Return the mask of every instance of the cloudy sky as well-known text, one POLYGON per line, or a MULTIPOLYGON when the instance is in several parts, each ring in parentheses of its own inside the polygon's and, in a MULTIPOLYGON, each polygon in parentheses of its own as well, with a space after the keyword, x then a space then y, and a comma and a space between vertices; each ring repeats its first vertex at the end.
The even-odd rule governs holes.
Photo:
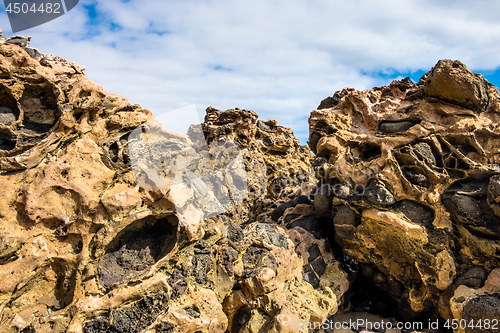
MULTIPOLYGON (((459 59, 473 70, 481 73, 497 86, 500 82, 500 1, 430 0, 329 0, 289 1, 277 0, 170 0, 164 1, 142 0, 81 0, 77 6, 65 15, 48 23, 18 33, 33 37, 31 45, 42 52, 57 55, 85 66, 87 76, 103 86, 107 91, 125 96, 130 102, 150 109, 157 115, 193 104, 201 111, 208 106, 224 109, 239 107, 256 111, 262 119, 277 119, 281 124, 292 128, 302 143, 306 144, 308 133, 307 120, 310 112, 316 108, 322 99, 345 87, 364 89, 387 84, 393 79, 409 76, 416 81, 439 60, 444 58, 459 59)), ((1 5, 0 26, 8 37, 13 35, 5 10, 1 5)))

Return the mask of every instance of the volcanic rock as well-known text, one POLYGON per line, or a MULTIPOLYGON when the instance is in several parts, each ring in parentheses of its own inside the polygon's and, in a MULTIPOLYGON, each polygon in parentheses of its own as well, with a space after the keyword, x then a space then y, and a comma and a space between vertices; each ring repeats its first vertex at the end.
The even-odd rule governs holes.
POLYGON ((353 318, 365 315, 376 320, 423 320, 427 318, 481 320, 498 318, 500 250, 500 159, 497 148, 500 143, 500 102, 497 89, 457 61, 441 61, 415 85, 409 78, 363 92, 347 88, 324 100, 311 114, 309 148, 301 145, 290 129, 280 126, 276 120, 260 120, 255 112, 238 108, 222 111, 209 106, 203 124, 193 124, 186 135, 163 130, 150 111, 110 93, 84 77, 82 66, 29 48, 29 37, 2 38, 0 49, 0 181, 5 194, 0 204, 0 328, 13 332, 306 332, 308 328, 292 328, 293 323, 319 324, 338 315, 353 318))
POLYGON ((37 332, 218 332, 283 331, 288 329, 286 320, 321 321, 337 311, 349 283, 327 240, 319 238, 319 225, 312 226, 312 233, 301 227, 275 223, 291 208, 311 213, 313 205, 309 195, 295 194, 303 187, 311 187, 316 180, 309 170, 310 153, 293 135, 292 131, 279 125, 276 120, 262 121, 254 111, 235 109, 222 112, 211 107, 207 109, 205 122, 199 126, 210 151, 200 153, 190 136, 160 130, 153 132, 166 140, 157 142, 168 146, 168 151, 156 145, 153 134, 150 148, 131 139, 131 133, 141 126, 156 126, 151 112, 116 95, 106 93, 103 88, 85 78, 82 66, 47 54, 35 58, 18 37, 0 45, 0 183, 5 191, 0 206, 0 279, 1 327, 8 331, 37 332), (195 174, 204 168, 214 168, 215 176, 222 164, 221 158, 203 160, 203 156, 232 156, 240 151, 244 165, 246 191, 233 191, 224 211, 205 219, 196 203, 196 195, 216 203, 218 192, 234 188, 236 178, 209 182, 195 174), (137 172, 138 155, 148 156, 146 148, 159 154, 181 151, 181 155, 166 159, 166 166, 189 159, 185 165, 194 175, 189 183, 174 184, 171 188, 141 187, 145 180, 155 176, 146 166, 137 172), (280 214, 271 214, 278 205, 285 205, 280 214))
MULTIPOLYGON (((408 80, 394 81, 388 86, 362 91, 347 88, 335 94, 343 97, 333 106, 313 111, 309 120, 310 128, 309 146, 316 155, 327 160, 315 175, 332 189, 331 208, 332 223, 335 228, 335 241, 349 257, 380 272, 380 278, 367 278, 377 289, 387 290, 386 280, 391 279, 401 284, 403 292, 390 296, 398 305, 397 315, 407 320, 433 313, 444 319, 481 319, 496 304, 496 291, 469 301, 457 310, 457 293, 465 288, 479 288, 487 275, 500 266, 500 217, 497 201, 499 128, 500 107, 498 89, 457 61, 442 60, 416 84, 408 80), (351 196, 339 195, 338 188, 348 188, 351 196)), ((321 207, 327 207, 322 196, 315 199, 321 207)))
POLYGON ((423 90, 425 94, 480 112, 485 110, 488 104, 487 82, 481 75, 471 72, 465 65, 458 61, 446 60, 440 60, 433 68, 427 76, 424 85, 423 90))

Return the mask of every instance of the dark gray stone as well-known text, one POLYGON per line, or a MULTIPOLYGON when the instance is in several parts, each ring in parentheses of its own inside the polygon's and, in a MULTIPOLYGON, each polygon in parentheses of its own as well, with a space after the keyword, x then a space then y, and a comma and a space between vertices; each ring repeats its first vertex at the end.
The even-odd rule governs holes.
POLYGON ((250 319, 251 317, 251 311, 250 309, 246 307, 242 307, 237 311, 233 318, 231 328, 231 333, 236 333, 240 332, 240 331, 250 319))
POLYGON ((276 259, 268 249, 263 248, 255 246, 250 246, 243 257, 243 263, 244 267, 243 278, 246 278, 255 276, 265 267, 270 268, 275 271, 276 271, 278 265, 276 259))
POLYGON ((109 314, 86 322, 83 326, 83 331, 86 333, 98 333, 102 332, 123 333, 135 333, 141 331, 153 323, 157 316, 163 312, 167 308, 168 302, 168 296, 162 293, 156 293, 158 294, 149 295, 132 305, 121 309, 115 309, 109 314))
POLYGON ((257 123, 257 127, 262 130, 265 131, 270 131, 271 129, 268 125, 261 120, 258 120, 257 123))
POLYGON ((295 227, 300 227, 314 235, 317 239, 322 237, 322 225, 321 218, 317 216, 309 216, 302 218, 298 219, 291 223, 287 225, 287 228, 292 229, 295 227))
POLYGON ((487 203, 485 198, 481 198, 459 193, 452 194, 446 193, 442 197, 443 203, 454 219, 456 223, 462 224, 475 233, 487 238, 498 239, 500 238, 500 218, 495 215, 493 211, 487 203))
POLYGON ((321 101, 320 105, 316 108, 319 110, 320 109, 331 108, 339 104, 341 100, 345 95, 341 93, 337 92, 336 91, 332 97, 328 97, 321 101))
POLYGON ((167 322, 163 322, 161 323, 155 327, 155 329, 156 333, 169 333, 173 332, 175 327, 173 324, 167 322))
POLYGON ((318 277, 312 268, 311 265, 307 264, 308 265, 303 266, 303 280, 311 284, 315 289, 319 287, 319 282, 320 282, 318 277))
POLYGON ((340 225, 351 225, 356 226, 356 213, 350 208, 347 206, 343 205, 341 206, 340 206, 333 220, 333 222, 335 226, 340 225))
POLYGON ((10 108, 6 107, 0 107, 0 123, 9 126, 17 120, 16 117, 16 116, 12 110, 10 108))
POLYGON ((408 200, 403 200, 394 204, 393 209, 404 214, 408 219, 414 223, 426 226, 428 227, 431 226, 435 216, 433 209, 429 207, 414 201, 408 200))
POLYGON ((295 206, 299 204, 305 204, 309 205, 313 203, 311 201, 308 196, 302 195, 300 195, 293 200, 292 205, 295 206))
POLYGON ((487 271, 482 267, 472 267, 464 274, 461 277, 457 278, 454 284, 457 286, 461 285, 465 285, 469 287, 477 289, 482 287, 487 278, 487 271))
POLYGON ((194 318, 199 318, 201 314, 200 313, 198 309, 194 306, 193 307, 189 307, 185 309, 186 313, 190 316, 194 318))
POLYGON ((497 295, 485 295, 474 298, 470 300, 464 305, 463 312, 463 318, 469 323, 472 319, 476 324, 480 319, 484 327, 480 329, 477 327, 472 328, 468 327, 464 332, 471 333, 476 333, 497 332, 500 324, 500 301, 498 293, 497 295), (491 324, 494 320, 497 324, 496 329, 492 329, 491 325, 489 329, 485 329, 484 326, 485 320, 489 320, 491 324))
POLYGON ((365 190, 364 195, 365 199, 369 202, 374 204, 383 205, 389 205, 394 204, 395 200, 391 192, 387 189, 383 183, 376 179, 372 179, 368 184, 365 190))
POLYGON ((326 268, 326 264, 324 260, 320 257, 319 257, 310 263, 311 267, 316 273, 319 277, 320 276, 325 272, 326 268))
POLYGON ((328 162, 328 160, 324 157, 317 157, 312 160, 311 159, 311 164, 313 167, 317 167, 322 165, 328 162))
POLYGON ((142 227, 132 228, 119 234, 113 242, 114 246, 108 250, 101 260, 98 269, 99 281, 104 287, 109 288, 125 281, 132 275, 142 272, 151 266, 174 247, 176 239, 175 231, 173 227, 166 218, 156 220, 152 217, 145 220, 136 222, 142 227))
POLYGON ((193 265, 191 274, 195 277, 195 281, 199 284, 205 284, 207 281, 207 272, 209 271, 211 264, 211 251, 209 246, 207 242, 202 240, 196 244, 195 247, 194 255, 192 259, 192 265, 193 265))
POLYGON ((295 214, 289 213, 291 214, 288 214, 284 217, 283 222, 285 224, 287 224, 301 216, 300 214, 295 214))
POLYGON ((110 320, 109 316, 104 316, 85 323, 83 327, 83 331, 86 333, 97 333, 106 332, 108 329, 110 325, 110 320))
POLYGON ((323 184, 317 188, 317 189, 314 193, 314 205, 317 215, 327 217, 331 217, 332 213, 332 208, 333 190, 330 184, 323 184))
POLYGON ((308 261, 310 262, 321 256, 321 253, 319 248, 317 244, 314 244, 308 249, 309 255, 308 261))
POLYGON ((22 48, 30 55, 30 57, 35 59, 41 57, 42 55, 37 49, 26 47, 22 48))
POLYGON ((267 234, 269 238, 271 243, 276 246, 286 249, 288 249, 288 243, 285 236, 283 234, 279 233, 274 230, 271 230, 267 232, 267 234))
POLYGON ((286 209, 292 207, 292 203, 291 202, 287 202, 282 204, 273 210, 273 211, 270 215, 271 219, 275 221, 278 221, 279 219, 284 213, 286 209))
POLYGON ((401 121, 397 122, 383 122, 379 124, 379 131, 383 133, 387 133, 387 134, 404 132, 406 131, 415 125, 415 122, 409 121, 401 121))
POLYGON ((404 176, 413 184, 424 187, 428 187, 429 183, 427 177, 424 175, 416 172, 410 169, 404 169, 403 172, 404 176))
POLYGON ((16 36, 8 38, 5 42, 6 44, 10 44, 17 45, 22 47, 26 47, 28 45, 28 41, 25 37, 17 36, 16 36))
POLYGON ((171 297, 173 299, 175 299, 181 296, 185 291, 187 287, 188 283, 188 279, 184 276, 180 270, 175 270, 172 274, 167 281, 171 288, 172 288, 171 297))
POLYGON ((426 143, 422 142, 414 145, 413 148, 417 154, 417 156, 427 162, 428 162, 433 165, 436 165, 436 159, 433 153, 431 147, 426 143))
POLYGON ((257 230, 264 230, 268 237, 271 244, 281 247, 285 249, 288 249, 288 243, 285 236, 282 234, 273 229, 269 224, 263 223, 259 223, 256 227, 257 230))
POLYGON ((451 215, 454 222, 464 226, 477 236, 492 239, 500 239, 500 219, 489 204, 487 198, 494 186, 490 184, 490 179, 482 177, 476 178, 472 178, 463 179, 455 182, 446 189, 442 195, 442 202, 451 215))
POLYGON ((228 235, 229 239, 233 242, 239 242, 244 239, 244 235, 243 231, 240 226, 234 223, 230 222, 228 228, 228 235))

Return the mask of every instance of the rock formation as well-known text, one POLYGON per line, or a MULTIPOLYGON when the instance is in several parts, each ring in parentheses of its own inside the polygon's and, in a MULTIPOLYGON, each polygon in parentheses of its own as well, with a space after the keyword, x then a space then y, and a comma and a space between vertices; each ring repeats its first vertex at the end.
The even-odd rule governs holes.
MULTIPOLYGON (((361 264, 361 274, 387 293, 398 304, 400 316, 409 319, 429 314, 445 319, 500 319, 499 307, 487 304, 499 304, 500 230, 500 212, 498 208, 499 154, 498 147, 500 135, 499 120, 500 104, 498 89, 457 61, 442 60, 415 85, 408 79, 393 82, 388 86, 365 91, 345 89, 335 94, 339 98, 323 101, 323 108, 312 112, 310 119, 310 146, 321 163, 316 169, 327 197, 320 200, 335 227, 335 241, 348 256, 361 264)), ((477 328, 466 332, 483 332, 477 328)))
MULTIPOLYGON (((192 132, 182 136, 157 129, 170 142, 138 142, 130 137, 136 128, 145 133, 145 124, 155 124, 152 112, 110 93, 84 77, 82 66, 29 48, 29 38, 17 36, 0 40, 0 181, 4 196, 0 203, 0 327, 7 332, 310 332, 305 323, 314 325, 343 316, 358 316, 362 310, 379 319, 414 321, 428 319, 500 319, 499 219, 500 215, 499 98, 497 89, 459 62, 441 61, 416 84, 407 79, 367 91, 345 89, 324 100, 311 115, 309 148, 301 146, 290 129, 280 126, 276 120, 261 121, 255 112, 238 108, 221 112, 209 106, 200 129, 208 151, 200 151, 192 132), (166 174, 165 164, 179 174, 186 171, 192 184, 177 192, 167 188, 138 186, 166 174), (221 161, 221 156, 231 156, 238 147, 245 169, 245 195, 233 189, 241 188, 242 178, 225 178, 217 172, 235 166, 221 161), (146 168, 137 173, 138 159, 146 149, 155 153, 154 161, 164 165, 158 174, 146 168), (211 205, 221 205, 223 212, 204 218, 195 197, 209 198, 211 205), (211 171, 220 182, 215 186, 206 186, 203 170, 211 171), (166 154, 165 147, 180 152, 175 158, 166 154), (221 203, 221 192, 231 199, 221 203)), ((459 332, 491 332, 485 328, 455 331, 459 332)), ((325 327, 317 332, 333 332, 325 327)))
MULTIPOLYGON (((290 130, 282 127, 275 121, 260 121, 254 112, 236 109, 222 112, 209 107, 203 128, 210 143, 235 141, 240 145, 247 167, 248 198, 225 214, 204 221, 195 227, 181 226, 175 211, 175 200, 166 189, 145 189, 137 186, 131 166, 128 136, 130 132, 153 117, 150 111, 131 105, 122 97, 110 94, 84 77, 81 66, 53 56, 34 57, 19 44, 5 42, 0 46, 1 98, 2 102, 0 166, 4 197, 1 205, 0 272, 3 281, 0 293, 1 313, 0 326, 12 331, 59 332, 183 332, 208 331, 269 330, 282 331, 283 321, 295 318, 308 321, 321 319, 336 311, 348 283, 326 240, 317 238, 305 230, 297 231, 255 220, 264 207, 284 198, 308 182, 309 151, 301 146, 290 130), (303 267, 316 267, 313 284, 302 273, 303 267)), ((304 195, 293 202, 293 206, 307 210, 312 202, 304 195)))

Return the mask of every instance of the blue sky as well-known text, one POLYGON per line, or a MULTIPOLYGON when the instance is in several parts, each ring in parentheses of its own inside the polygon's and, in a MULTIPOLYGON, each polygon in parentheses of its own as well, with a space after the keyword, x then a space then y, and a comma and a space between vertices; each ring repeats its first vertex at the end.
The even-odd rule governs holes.
MULTIPOLYGON (((161 2, 150 0, 110 0, 102 1, 82 0, 73 10, 58 19, 19 33, 33 37, 31 44, 42 52, 57 55, 85 66, 87 76, 103 86, 107 92, 119 94, 159 115, 195 103, 200 111, 209 106, 224 109, 239 107, 256 111, 262 119, 277 119, 281 124, 292 128, 303 144, 307 142, 309 113, 317 107, 322 99, 345 87, 364 89, 389 84, 393 79, 410 76, 415 82, 441 58, 459 59, 471 69, 482 74, 496 86, 500 85, 500 23, 497 17, 500 10, 499 1, 432 0, 366 0, 348 1, 326 0, 295 1, 273 0, 239 1, 229 0, 170 0, 161 2)), ((4 10, 0 15, 0 26, 8 36, 13 35, 4 10)))

